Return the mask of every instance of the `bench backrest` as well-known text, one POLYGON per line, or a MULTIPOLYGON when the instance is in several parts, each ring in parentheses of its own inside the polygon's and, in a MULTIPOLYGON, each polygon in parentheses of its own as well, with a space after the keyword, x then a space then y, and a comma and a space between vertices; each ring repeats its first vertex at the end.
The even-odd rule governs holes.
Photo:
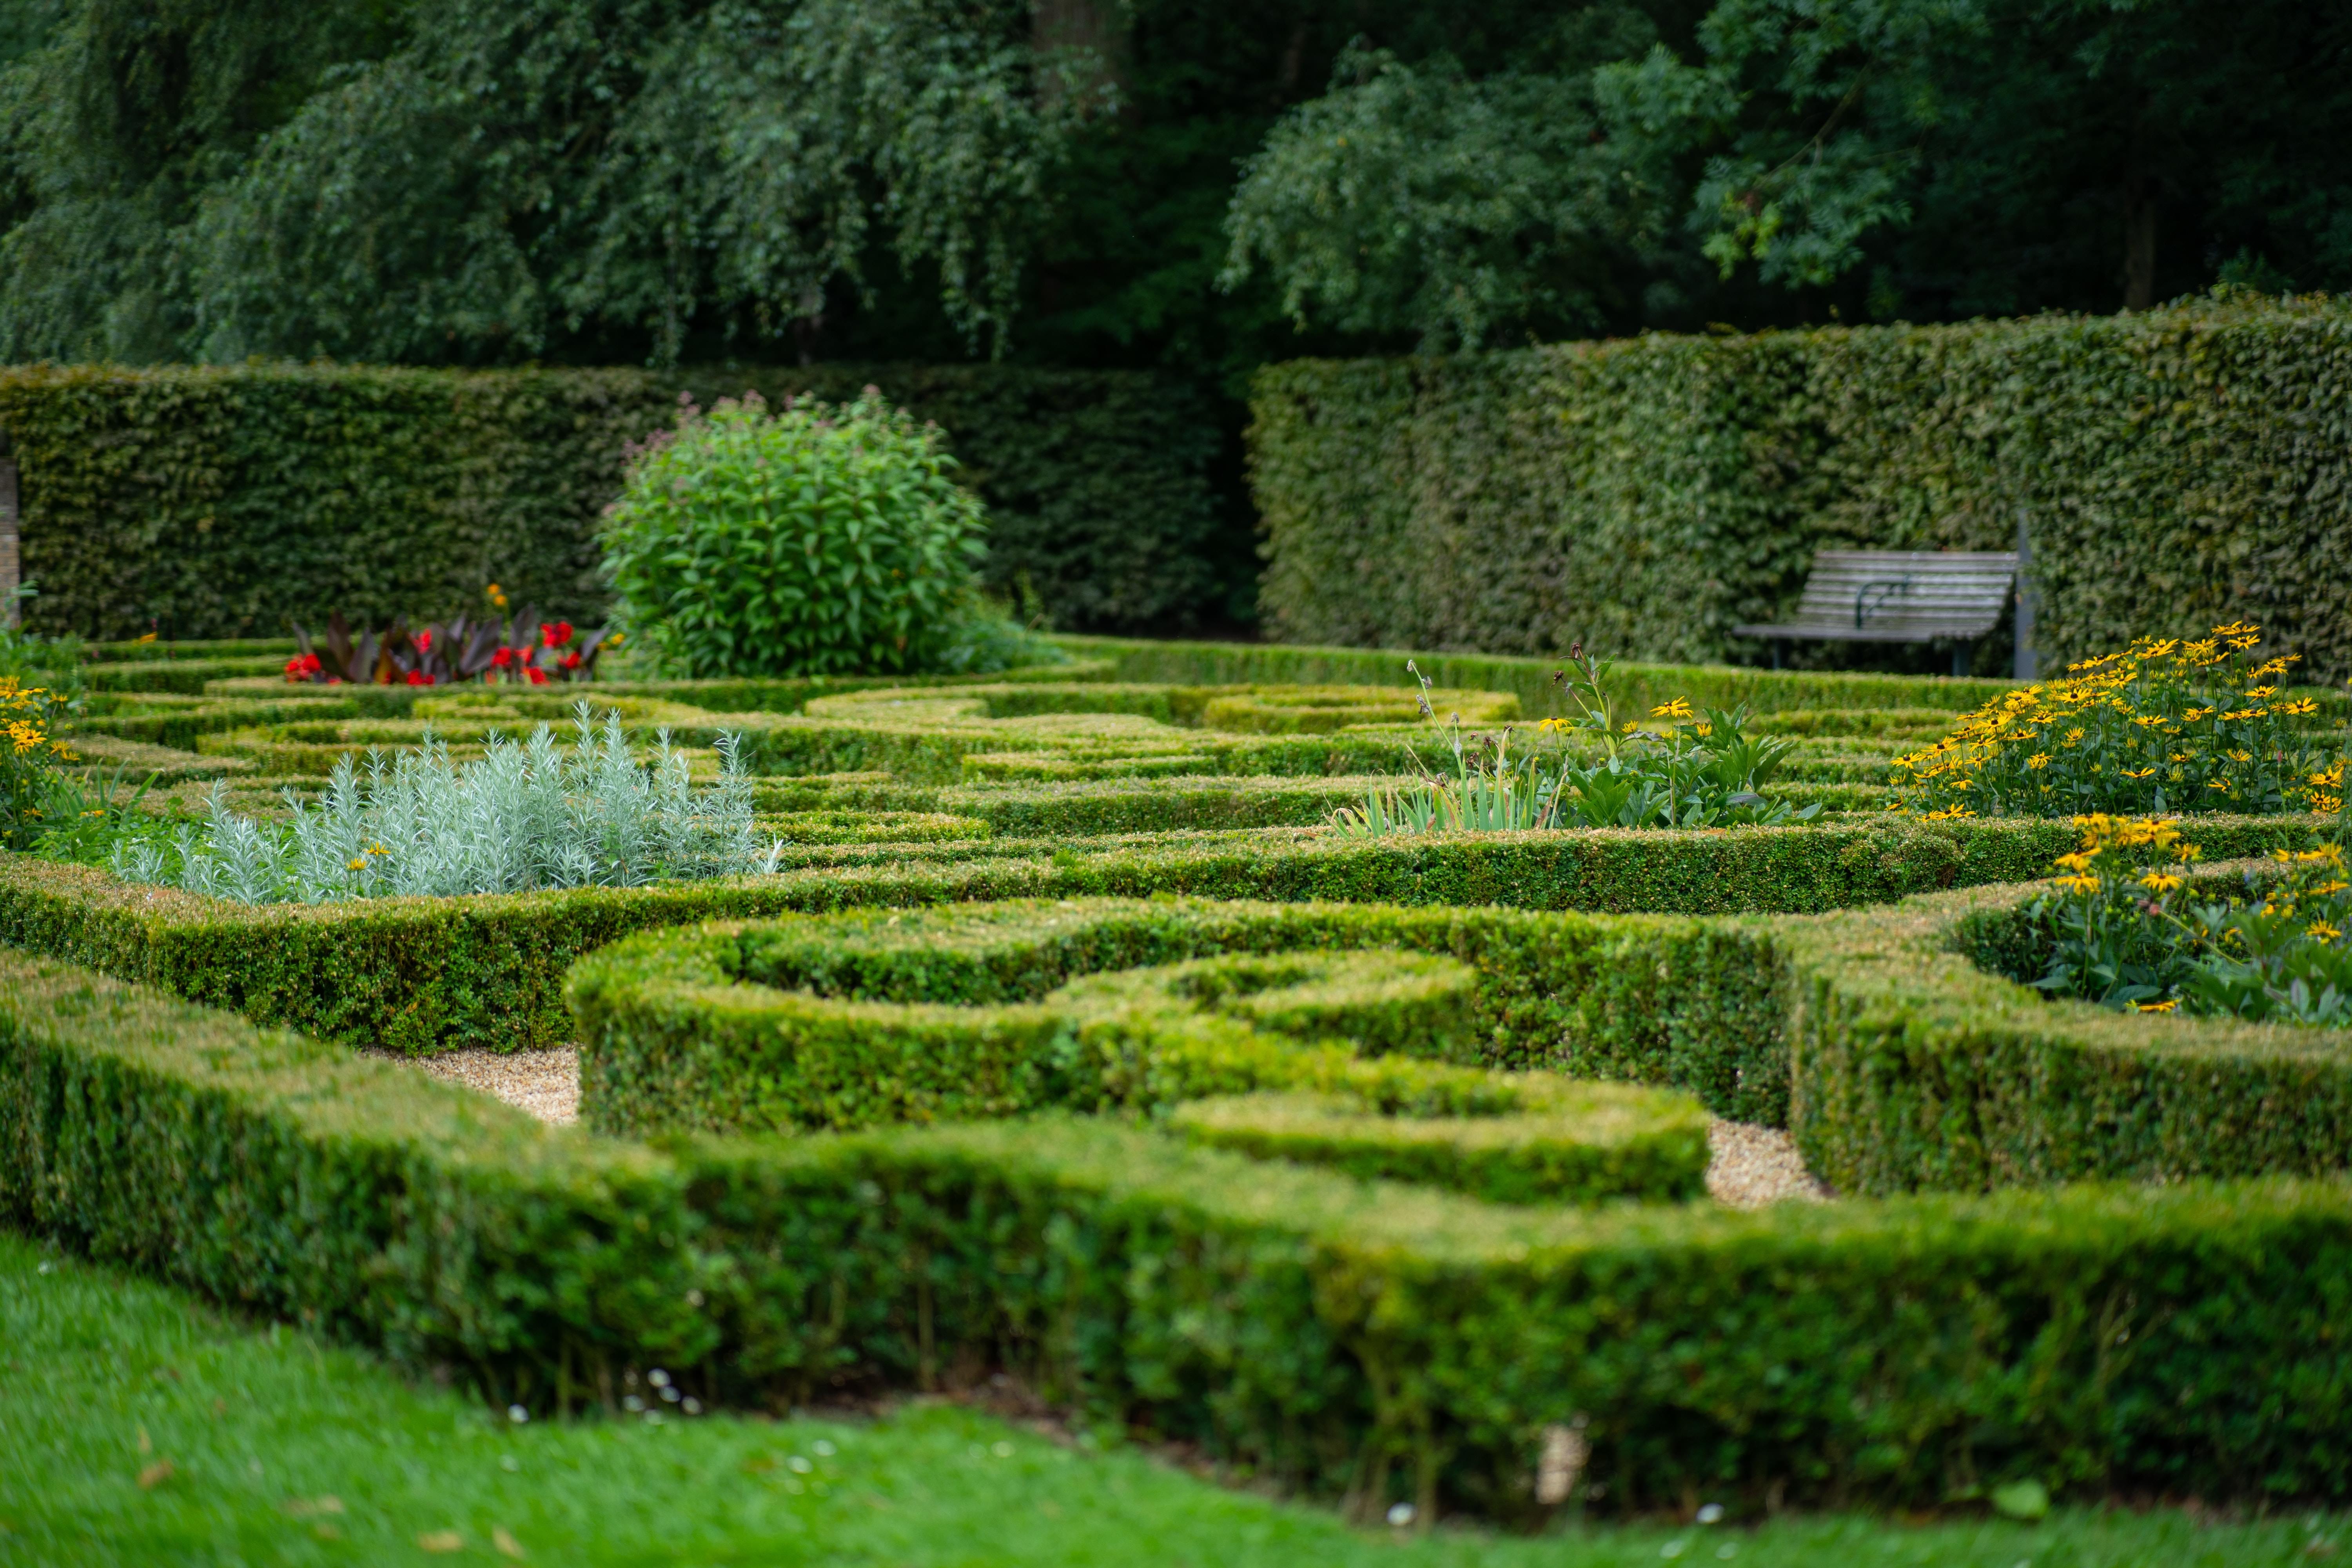
POLYGON ((1796 618, 1802 623, 1848 627, 1883 637, 1900 632, 1923 637, 1982 636, 1996 625, 2007 605, 2020 561, 2013 552, 1824 551, 1817 552, 1796 618))

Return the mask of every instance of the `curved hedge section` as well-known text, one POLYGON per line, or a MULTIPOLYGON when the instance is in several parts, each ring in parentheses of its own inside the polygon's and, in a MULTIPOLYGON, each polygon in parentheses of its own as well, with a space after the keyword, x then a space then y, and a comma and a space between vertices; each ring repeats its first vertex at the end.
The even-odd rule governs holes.
MULTIPOLYGON (((1028 901, 889 913, 861 912, 646 933, 587 957, 566 987, 583 1047, 583 1115, 605 1131, 813 1126, 1016 1114, 1045 1106, 1150 1106, 1252 1089, 1378 1092, 1292 1050, 1279 1072, 1265 1063, 1265 1041, 1228 1020, 1203 1038, 1198 1008, 1109 1010, 1104 997, 1171 983, 1157 966, 1221 955, 1361 954, 1406 976, 1420 952, 1469 966, 1448 1017, 1458 1032, 1417 1052, 1484 1066, 1679 1087, 1723 1116, 1790 1127, 1815 1173, 1847 1193, 1966 1190, 2102 1179, 2152 1181, 2340 1173, 2352 1160, 2352 1059, 2326 1031, 2105 1012, 2083 1003, 2053 1002, 1974 963, 2033 889, 2010 885, 1906 900, 1890 908, 1767 919, 1708 920, 1183 900, 1028 901)), ((1349 988, 1348 1035, 1395 1050, 1399 1025, 1366 1021, 1378 982, 1349 988)))
MULTIPOLYGON (((562 976, 576 958, 633 931, 709 920, 1012 899, 1157 896, 1696 914, 1808 912, 1888 901, 1914 892, 2032 878, 2074 844, 2073 829, 2057 823, 1913 823, 1886 817, 1846 825, 1694 832, 1601 830, 1348 839, 1317 829, 1166 833, 1081 840, 1017 839, 801 847, 786 858, 795 868, 774 877, 645 888, 253 907, 121 881, 100 871, 0 853, 0 941, 326 1037, 420 1054, 468 1047, 509 1050, 554 1045, 572 1037, 561 996, 562 976)), ((2216 859, 2314 843, 2326 825, 2312 817, 2200 819, 2199 837, 2216 859)))
POLYGON ((609 1394, 624 1368, 662 1365, 711 1396, 801 1400, 889 1383, 932 1387, 959 1362, 1015 1369, 1088 1418, 1192 1440, 1279 1480, 1344 1496, 1367 1519, 1399 1500, 1539 1524, 1555 1509, 1534 1494, 1538 1458, 1564 1427, 1591 1446, 1572 1490, 1585 1508, 1643 1510, 1706 1494, 1746 1510, 1821 1501, 1953 1502, 2028 1476, 2059 1489, 2308 1499, 2352 1492, 2352 1191, 2340 1181, 2094 1186, 1727 1211, 1702 1204, 1520 1208, 1216 1151, 1095 1118, 648 1146, 547 1128, 457 1087, 47 961, 0 952, 0 1215, 211 1293, 457 1371, 496 1399, 561 1410, 609 1394))
MULTIPOLYGON (((1379 946, 1342 952, 1273 947, 1081 975, 1040 994, 1046 965, 1009 999, 983 967, 935 969, 879 988, 853 951, 811 958, 791 923, 646 934, 601 952, 574 968, 565 991, 583 1029, 582 1117, 611 1134, 837 1129, 1017 1115, 1051 1108, 1181 1114, 1189 1102, 1216 1101, 1216 1109, 1184 1122, 1202 1141, 1373 1175, 1423 1179, 1496 1201, 1550 1202, 1696 1196, 1707 1164, 1706 1117, 1684 1095, 1474 1068, 1485 1017, 1476 974, 1456 959, 1379 946), (973 985, 999 1000, 970 1005, 973 985)), ((1168 952, 1192 948, 1180 923, 1158 926, 1168 952)), ((928 937, 953 943, 955 922, 918 919, 928 937)), ((988 910, 991 934, 1023 939, 988 910)), ((1095 931, 1068 931, 1087 946, 1108 940, 1095 931)))

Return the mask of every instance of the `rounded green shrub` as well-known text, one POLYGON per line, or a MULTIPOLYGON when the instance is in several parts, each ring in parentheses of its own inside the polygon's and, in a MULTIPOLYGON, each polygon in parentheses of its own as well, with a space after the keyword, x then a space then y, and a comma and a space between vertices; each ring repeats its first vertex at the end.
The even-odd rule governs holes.
POLYGON ((623 495, 606 512, 605 561, 624 623, 669 669, 689 678, 913 671, 935 667, 950 655, 971 608, 972 563, 984 552, 982 503, 953 481, 954 460, 942 450, 936 429, 886 404, 872 387, 846 406, 798 398, 772 411, 755 394, 701 413, 688 405, 677 426, 633 455, 623 495))

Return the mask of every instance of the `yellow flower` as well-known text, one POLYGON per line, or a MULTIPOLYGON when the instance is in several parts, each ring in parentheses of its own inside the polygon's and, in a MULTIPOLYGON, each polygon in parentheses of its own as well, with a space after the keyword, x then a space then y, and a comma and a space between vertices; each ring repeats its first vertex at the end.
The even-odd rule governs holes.
POLYGON ((364 871, 367 863, 365 858, 362 857, 352 859, 348 864, 348 869, 353 872, 364 871))
POLYGON ((2039 770, 2046 767, 2050 760, 2047 754, 2038 752, 2027 760, 2025 766, 2031 770, 2039 770))
POLYGON ((2140 885, 2160 894, 2177 890, 2182 884, 2182 879, 2178 876, 2161 872, 2151 871, 2139 878, 2140 885))
POLYGON ((2242 750, 2231 750, 2226 754, 2232 760, 2242 763, 2250 762, 2253 759, 2251 753, 2242 750))
POLYGON ((1666 718, 1684 720, 1693 717, 1693 711, 1686 698, 1677 697, 1665 703, 1654 707, 1652 711, 1653 718, 1666 718))
POLYGON ((2158 1014, 2171 1013, 2178 1008, 2179 998, 2170 998, 2159 1002, 2137 1004, 2137 1009, 2140 1013, 2158 1014))

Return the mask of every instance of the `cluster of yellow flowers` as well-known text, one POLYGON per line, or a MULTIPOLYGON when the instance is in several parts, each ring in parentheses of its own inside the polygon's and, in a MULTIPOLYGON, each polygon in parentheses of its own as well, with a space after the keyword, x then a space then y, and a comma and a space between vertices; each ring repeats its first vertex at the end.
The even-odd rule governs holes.
POLYGON ((73 753, 65 742, 52 736, 49 729, 67 702, 63 696, 42 688, 18 688, 12 679, 0 679, 0 734, 5 735, 8 752, 16 758, 41 757, 61 761, 73 761, 73 753))
POLYGON ((38 830, 56 765, 76 760, 71 749, 53 732, 68 702, 63 694, 43 688, 20 687, 11 679, 0 678, 0 846, 26 847, 38 830))
MULTIPOLYGON (((2182 838, 2175 821, 2150 817, 2133 818, 2096 813, 2074 817, 2074 826, 2084 835, 2078 849, 2053 862, 2058 873, 2049 880, 2061 890, 2087 896, 2121 882, 2129 869, 2158 858, 2184 870, 2200 858, 2200 847, 2182 838)), ((2173 869, 2149 868, 2130 880, 2158 896, 2179 889, 2183 877, 2173 869)))
POLYGON ((2063 680, 2020 688, 1964 716, 1951 735, 1894 763, 1896 806, 1934 819, 1997 815, 2041 816, 2090 813, 2337 811, 2343 807, 2344 759, 2323 756, 2312 698, 2281 698, 2282 681, 2295 655, 2255 660, 2260 627, 2233 622, 2198 640, 2140 638, 2129 649, 2071 665, 2063 680))

